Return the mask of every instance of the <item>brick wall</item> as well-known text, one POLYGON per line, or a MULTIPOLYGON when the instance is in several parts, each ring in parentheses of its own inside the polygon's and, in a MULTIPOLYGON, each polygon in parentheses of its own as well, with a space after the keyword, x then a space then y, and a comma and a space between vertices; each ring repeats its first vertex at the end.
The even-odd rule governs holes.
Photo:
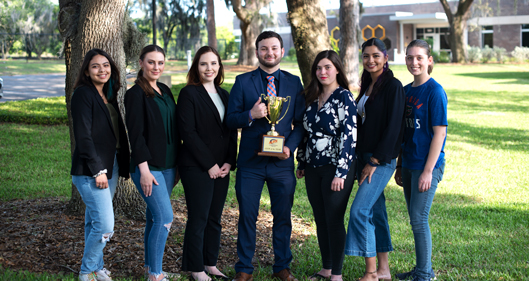
POLYGON ((493 31, 493 45, 498 47, 505 48, 509 52, 513 51, 515 46, 521 46, 520 38, 521 30, 521 25, 495 25, 493 31))

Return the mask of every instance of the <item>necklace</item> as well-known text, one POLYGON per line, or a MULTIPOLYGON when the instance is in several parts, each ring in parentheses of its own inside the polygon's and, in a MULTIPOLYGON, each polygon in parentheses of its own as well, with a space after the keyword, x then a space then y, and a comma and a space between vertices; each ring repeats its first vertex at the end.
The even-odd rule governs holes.
POLYGON ((334 92, 335 90, 339 88, 338 86, 336 89, 327 94, 323 93, 318 97, 318 109, 321 109, 328 99, 334 92), (324 97, 326 98, 323 98, 324 97))

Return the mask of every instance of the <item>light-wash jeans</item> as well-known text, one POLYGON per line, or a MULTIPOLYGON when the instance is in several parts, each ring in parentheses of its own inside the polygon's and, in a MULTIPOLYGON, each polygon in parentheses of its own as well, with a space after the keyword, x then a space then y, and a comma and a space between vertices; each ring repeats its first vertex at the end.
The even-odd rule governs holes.
POLYGON ((112 200, 117 186, 119 175, 119 170, 116 157, 114 161, 112 178, 108 180, 109 187, 105 189, 101 189, 96 186, 95 178, 90 176, 78 175, 72 175, 72 181, 78 190, 86 206, 85 213, 85 245, 80 274, 88 274, 103 269, 103 250, 106 244, 113 235, 114 219, 112 200))
POLYGON ((162 274, 162 264, 165 245, 173 219, 173 212, 170 199, 176 174, 176 168, 167 169, 162 171, 150 171, 155 178, 159 185, 153 185, 151 196, 147 197, 145 196, 140 184, 140 180, 141 174, 137 166, 135 172, 131 173, 131 177, 140 194, 147 204, 146 215, 146 224, 144 236, 145 265, 149 270, 149 274, 157 276, 162 274))
MULTIPOLYGON (((360 185, 350 209, 350 216, 347 234, 345 253, 347 255, 370 257, 375 257, 377 252, 388 252, 393 250, 386 210, 384 191, 396 168, 396 158, 390 161, 392 162, 379 165, 372 176, 371 183, 367 179, 360 185)), ((360 178, 360 173, 367 163, 372 154, 370 153, 364 153, 358 156, 357 177, 360 178)))
POLYGON ((429 280, 432 266, 431 262, 432 248, 432 242, 428 219, 431 207, 438 184, 442 179, 444 173, 445 161, 440 166, 432 171, 432 180, 430 189, 424 192, 419 192, 418 183, 418 179, 424 170, 411 170, 406 168, 402 168, 402 177, 404 194, 406 201, 410 222, 414 236, 416 257, 416 266, 414 276, 429 280))

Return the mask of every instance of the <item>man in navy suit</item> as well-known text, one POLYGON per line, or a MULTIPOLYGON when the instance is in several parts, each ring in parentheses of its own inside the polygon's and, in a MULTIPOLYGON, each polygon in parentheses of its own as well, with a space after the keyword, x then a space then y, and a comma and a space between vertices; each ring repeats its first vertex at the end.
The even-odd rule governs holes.
POLYGON ((238 76, 230 93, 227 116, 227 123, 230 129, 242 128, 237 164, 236 191, 240 215, 239 214, 237 249, 239 260, 235 265, 236 275, 234 281, 244 281, 253 280, 252 274, 254 269, 252 261, 255 252, 256 232, 256 224, 263 185, 267 182, 271 203, 271 210, 274 217, 273 234, 273 246, 275 258, 273 269, 273 276, 282 280, 297 280, 290 272, 289 264, 292 260, 292 254, 290 248, 291 226, 291 210, 293 202, 296 182, 294 171, 293 153, 303 138, 304 132, 302 121, 305 108, 304 103, 303 87, 300 78, 278 68, 284 54, 283 41, 279 34, 271 31, 265 31, 259 35, 256 41, 256 55, 260 64, 258 69, 238 76), (275 126, 276 130, 280 135, 285 137, 284 150, 285 155, 281 157, 258 156, 263 135, 272 128, 266 118, 267 112, 266 105, 260 99, 262 93, 270 95, 275 94, 280 97, 291 97, 290 105, 287 111, 288 102, 283 106, 281 117, 286 112, 286 116, 275 126))

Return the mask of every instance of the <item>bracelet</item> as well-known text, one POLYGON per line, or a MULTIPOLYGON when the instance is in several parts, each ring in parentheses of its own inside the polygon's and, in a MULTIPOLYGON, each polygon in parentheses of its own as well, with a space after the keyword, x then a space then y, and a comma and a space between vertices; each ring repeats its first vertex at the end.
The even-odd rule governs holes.
POLYGON ((254 121, 254 120, 251 115, 251 111, 249 111, 249 117, 252 122, 254 121))
POLYGON ((369 159, 368 164, 373 167, 377 167, 379 165, 374 163, 370 160, 369 159))
POLYGON ((104 174, 108 173, 107 172, 107 169, 104 169, 100 171, 95 175, 92 177, 96 178, 101 175, 104 174))

